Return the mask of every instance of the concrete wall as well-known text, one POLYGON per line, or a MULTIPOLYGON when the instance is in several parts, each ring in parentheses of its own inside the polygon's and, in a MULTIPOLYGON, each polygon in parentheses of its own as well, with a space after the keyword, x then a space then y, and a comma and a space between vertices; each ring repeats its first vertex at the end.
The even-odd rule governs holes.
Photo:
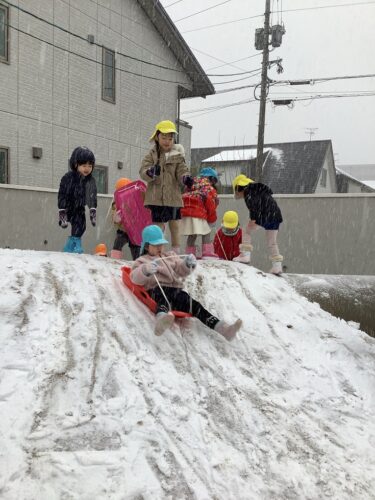
MULTIPOLYGON (((332 194, 328 195, 281 195, 275 196, 283 212, 284 222, 281 226, 279 241, 280 250, 284 257, 285 270, 289 273, 322 274, 375 275, 374 241, 375 227, 375 194, 332 194)), ((57 195, 56 190, 0 185, 0 247, 27 249, 60 251, 70 230, 61 230, 57 224, 57 195)), ((115 232, 110 222, 106 217, 112 198, 108 195, 101 195, 98 201, 98 226, 92 229, 89 222, 83 241, 86 252, 91 253, 98 242, 104 242, 111 248, 114 238, 115 232)), ((267 256, 264 230, 260 228, 253 238, 254 249, 252 257, 252 261, 255 266, 267 271, 270 265, 267 256)), ((227 194, 220 197, 218 225, 225 210, 235 210, 239 212, 241 224, 245 224, 249 214, 243 200, 237 201, 227 194)))
MULTIPOLYGON (((66 172, 71 151, 78 145, 85 145, 94 151, 98 165, 109 167, 108 184, 110 192, 116 179, 123 176, 137 178, 141 158, 149 148, 148 140, 155 124, 162 119, 176 119, 178 87, 181 83, 190 89, 191 83, 185 74, 147 65, 135 60, 116 55, 116 104, 102 100, 102 49, 39 20, 11 6, 10 8, 10 59, 10 64, 0 64, 0 145, 9 148, 10 164, 10 184, 57 188, 62 175, 66 172), (43 147, 43 158, 32 159, 32 146, 43 147), (177 83, 172 83, 149 79, 132 73, 151 76, 177 83), (124 170, 117 170, 117 161, 123 162, 124 170), (87 58, 78 57, 73 52, 87 58)), ((43 0, 14 2, 23 8, 56 25, 85 38, 90 34, 94 36, 97 43, 135 58, 178 69, 182 69, 141 7, 133 0, 43 0)))

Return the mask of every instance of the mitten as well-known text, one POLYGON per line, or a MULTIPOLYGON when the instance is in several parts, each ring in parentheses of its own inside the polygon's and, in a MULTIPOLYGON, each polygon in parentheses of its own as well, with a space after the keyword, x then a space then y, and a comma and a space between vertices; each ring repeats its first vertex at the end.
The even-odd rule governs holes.
POLYGON ((155 260, 151 262, 142 266, 142 270, 144 275, 149 277, 150 276, 156 274, 158 270, 158 264, 155 260))
POLYGON ((151 178, 153 178, 157 176, 160 176, 161 168, 159 164, 158 164, 149 168, 146 172, 147 175, 151 178))
POLYGON ((91 208, 90 211, 90 219, 92 226, 96 227, 96 210, 95 208, 91 208))
POLYGON ((184 175, 182 178, 182 180, 183 184, 189 188, 191 188, 193 186, 194 182, 194 178, 192 176, 188 175, 184 175))
POLYGON ((185 263, 188 268, 195 268, 197 263, 197 260, 194 254, 190 254, 186 256, 184 260, 185 263))
POLYGON ((67 211, 64 209, 60 209, 59 212, 59 226, 61 226, 63 228, 67 228, 68 226, 67 211))
POLYGON ((114 214, 113 218, 113 222, 118 224, 119 223, 121 222, 121 213, 120 211, 116 211, 114 214))

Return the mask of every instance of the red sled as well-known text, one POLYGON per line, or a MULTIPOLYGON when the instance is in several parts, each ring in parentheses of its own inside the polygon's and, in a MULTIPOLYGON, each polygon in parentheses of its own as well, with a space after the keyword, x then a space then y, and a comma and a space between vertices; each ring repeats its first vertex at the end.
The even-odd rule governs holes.
POLYGON ((142 238, 142 231, 144 228, 152 223, 151 211, 144 207, 144 196, 146 189, 146 184, 140 180, 136 180, 115 191, 114 196, 116 209, 120 211, 121 217, 121 223, 129 237, 131 242, 136 245, 141 246, 142 238))
MULTIPOLYGON (((130 278, 131 268, 124 266, 122 268, 122 278, 125 285, 140 301, 144 304, 155 314, 157 306, 156 302, 152 299, 146 290, 141 286, 133 283, 130 278)), ((192 317, 192 314, 185 312, 171 310, 172 314, 177 318, 181 318, 192 317)))

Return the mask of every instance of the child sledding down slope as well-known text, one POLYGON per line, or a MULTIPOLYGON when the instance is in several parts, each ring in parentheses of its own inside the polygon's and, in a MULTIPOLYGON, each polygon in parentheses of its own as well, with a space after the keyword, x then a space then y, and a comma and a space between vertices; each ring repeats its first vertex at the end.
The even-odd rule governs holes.
POLYGON ((142 285, 148 292, 153 300, 157 303, 155 331, 156 336, 163 334, 165 330, 171 327, 174 321, 174 315, 169 311, 176 310, 190 313, 204 324, 224 337, 228 341, 232 341, 243 322, 239 319, 231 325, 221 320, 205 309, 202 305, 183 290, 184 279, 194 270, 197 264, 196 257, 192 254, 180 257, 174 252, 164 252, 164 245, 169 243, 164 237, 161 228, 155 225, 150 225, 143 229, 142 236, 141 255, 134 263, 130 278, 135 284, 142 285))

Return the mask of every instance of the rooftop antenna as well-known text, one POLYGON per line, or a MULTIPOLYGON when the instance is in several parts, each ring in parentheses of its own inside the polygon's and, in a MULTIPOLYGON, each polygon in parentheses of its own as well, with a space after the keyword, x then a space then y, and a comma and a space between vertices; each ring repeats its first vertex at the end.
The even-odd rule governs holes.
POLYGON ((307 127, 305 128, 306 132, 305 133, 309 135, 310 139, 310 143, 312 139, 312 138, 315 134, 316 133, 315 131, 319 129, 317 128, 307 127))

